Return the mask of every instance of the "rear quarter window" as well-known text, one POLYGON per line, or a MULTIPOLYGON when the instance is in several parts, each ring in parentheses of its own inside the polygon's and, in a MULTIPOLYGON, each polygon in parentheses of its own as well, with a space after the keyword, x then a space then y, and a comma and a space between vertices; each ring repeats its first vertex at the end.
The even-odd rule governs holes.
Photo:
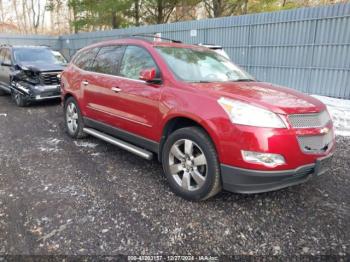
POLYGON ((93 63, 91 70, 95 72, 113 75, 117 75, 119 66, 124 52, 124 46, 114 45, 110 45, 112 46, 105 46, 100 49, 93 63))
POLYGON ((80 68, 84 70, 90 71, 94 60, 100 48, 99 47, 97 48, 87 49, 79 52, 74 58, 72 62, 75 65, 80 68))

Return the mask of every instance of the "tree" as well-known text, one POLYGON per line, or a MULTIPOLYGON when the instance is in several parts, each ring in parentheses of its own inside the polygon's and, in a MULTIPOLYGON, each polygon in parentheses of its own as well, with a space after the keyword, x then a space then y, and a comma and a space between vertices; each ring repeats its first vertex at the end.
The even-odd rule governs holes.
POLYGON ((248 0, 202 0, 203 3, 207 13, 208 18, 227 16, 241 14, 244 12, 246 13, 248 12, 247 7, 248 9, 248 0))
POLYGON ((141 25, 140 24, 140 15, 141 3, 142 5, 141 0, 132 0, 131 5, 131 11, 127 13, 129 17, 130 17, 134 20, 134 24, 137 26, 141 25))
POLYGON ((67 14, 65 14, 65 4, 66 4, 64 0, 47 0, 47 3, 44 9, 50 13, 51 25, 51 30, 59 34, 63 31, 65 30, 65 21, 67 18, 67 14))
POLYGON ((269 12, 287 9, 296 8, 300 6, 300 5, 297 1, 293 1, 281 0, 283 1, 277 0, 249 0, 249 4, 248 9, 249 13, 269 12))
POLYGON ((175 9, 175 8, 180 2, 180 0, 146 0, 148 1, 144 1, 143 5, 144 11, 144 19, 146 23, 151 24, 158 24, 167 23, 169 20, 171 15, 175 9))
POLYGON ((42 1, 38 0, 34 1, 35 0, 31 0, 31 5, 32 21, 32 25, 36 34, 38 33, 38 29, 40 22, 41 6, 40 2, 42 1))
POLYGON ((5 21, 4 14, 3 2, 4 1, 0 0, 0 22, 4 22, 5 21))
POLYGON ((124 14, 126 10, 130 9, 132 2, 131 0, 99 0, 95 1, 91 0, 69 0, 68 4, 73 13, 73 19, 72 23, 74 27, 74 31, 77 32, 80 30, 87 30, 106 29, 124 27, 129 24, 124 14))
POLYGON ((110 20, 110 24, 113 29, 121 27, 123 22, 126 22, 123 16, 123 12, 131 7, 131 1, 123 0, 116 1, 114 0, 103 0, 105 1, 100 1, 100 6, 99 4, 98 8, 102 15, 103 12, 107 12, 106 23, 108 26, 108 20, 110 20))
POLYGON ((67 3, 69 10, 70 15, 69 16, 69 22, 70 26, 74 28, 74 33, 78 33, 77 19, 78 17, 78 6, 80 1, 78 0, 68 0, 68 3, 67 3))

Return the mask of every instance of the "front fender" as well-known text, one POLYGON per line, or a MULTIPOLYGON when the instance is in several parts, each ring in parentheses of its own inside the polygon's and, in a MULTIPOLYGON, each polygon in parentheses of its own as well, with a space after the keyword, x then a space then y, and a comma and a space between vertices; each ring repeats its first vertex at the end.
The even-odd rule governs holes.
POLYGON ((169 111, 167 115, 165 117, 162 122, 162 128, 163 132, 168 123, 177 118, 183 118, 191 120, 196 123, 200 126, 206 131, 213 142, 216 149, 218 153, 218 156, 220 156, 219 137, 218 138, 219 131, 218 133, 217 127, 214 123, 214 122, 209 119, 205 119, 201 118, 198 114, 195 114, 191 112, 183 111, 177 111, 173 110, 175 111, 169 111))

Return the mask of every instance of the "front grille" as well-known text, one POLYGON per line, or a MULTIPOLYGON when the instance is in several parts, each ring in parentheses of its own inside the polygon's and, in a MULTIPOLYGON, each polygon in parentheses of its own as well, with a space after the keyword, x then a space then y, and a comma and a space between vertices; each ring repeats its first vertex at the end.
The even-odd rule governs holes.
POLYGON ((332 146, 333 140, 333 131, 331 130, 326 134, 322 135, 310 136, 298 136, 297 138, 299 145, 303 152, 312 154, 313 153, 322 153, 326 151, 332 146))
POLYGON ((313 114, 297 114, 289 115, 288 118, 290 123, 293 128, 316 128, 323 127, 331 120, 329 115, 327 111, 322 111, 324 112, 313 114))
POLYGON ((40 81, 41 84, 46 85, 59 85, 60 83, 60 78, 57 76, 61 73, 59 72, 47 72, 43 73, 40 73, 39 77, 40 81))

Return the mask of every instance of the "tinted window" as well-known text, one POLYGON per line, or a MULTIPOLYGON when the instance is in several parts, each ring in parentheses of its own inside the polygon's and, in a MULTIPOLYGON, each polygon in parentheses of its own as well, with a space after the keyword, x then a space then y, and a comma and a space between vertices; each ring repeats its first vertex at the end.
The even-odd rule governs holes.
POLYGON ((92 48, 94 49, 89 49, 79 52, 75 58, 74 59, 73 63, 80 68, 86 70, 91 70, 91 67, 94 59, 99 49, 100 48, 92 48))
POLYGON ((157 67, 153 59, 149 53, 144 49, 140 47, 134 46, 128 46, 126 49, 121 66, 120 73, 122 76, 133 79, 139 79, 139 75, 142 70, 145 69, 152 68, 156 68, 157 70, 157 67))
POLYGON ((106 46, 101 48, 97 55, 95 59, 91 70, 97 72, 106 74, 117 75, 117 73, 121 58, 123 54, 124 48, 125 47, 119 46, 106 46))

